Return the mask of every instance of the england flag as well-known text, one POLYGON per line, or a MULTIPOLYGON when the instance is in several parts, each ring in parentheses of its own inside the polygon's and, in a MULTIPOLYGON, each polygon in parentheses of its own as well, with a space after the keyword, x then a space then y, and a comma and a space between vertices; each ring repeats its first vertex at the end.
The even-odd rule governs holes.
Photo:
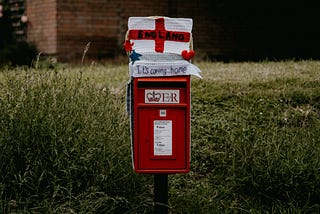
POLYGON ((152 17, 130 17, 128 23, 128 38, 133 44, 133 49, 138 53, 154 52, 161 53, 169 53, 180 54, 184 50, 190 51, 190 43, 192 39, 192 19, 184 18, 152 17))

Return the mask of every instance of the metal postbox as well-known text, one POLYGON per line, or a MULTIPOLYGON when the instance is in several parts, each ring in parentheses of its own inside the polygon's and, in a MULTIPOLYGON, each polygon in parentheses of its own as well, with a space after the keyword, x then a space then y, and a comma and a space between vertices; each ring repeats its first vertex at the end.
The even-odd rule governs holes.
POLYGON ((190 108, 190 75, 201 77, 199 68, 192 64, 191 60, 195 53, 193 49, 192 34, 192 27, 193 23, 192 19, 188 18, 150 17, 130 17, 128 20, 128 30, 125 37, 124 48, 130 60, 129 65, 130 80, 127 89, 127 108, 131 121, 131 132, 132 156, 134 171, 140 173, 153 173, 157 174, 182 173, 187 173, 190 169, 190 108))
POLYGON ((187 173, 190 168, 190 75, 185 76, 165 77, 149 77, 133 78, 133 104, 132 108, 133 118, 132 124, 133 134, 133 162, 135 172, 142 173, 187 173))

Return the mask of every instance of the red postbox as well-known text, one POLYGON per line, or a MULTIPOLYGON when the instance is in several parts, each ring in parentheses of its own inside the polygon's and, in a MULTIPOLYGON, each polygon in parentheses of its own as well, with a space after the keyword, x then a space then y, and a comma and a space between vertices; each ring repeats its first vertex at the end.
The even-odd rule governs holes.
POLYGON ((200 77, 198 68, 191 63, 191 59, 194 55, 192 40, 192 19, 186 18, 152 17, 130 17, 128 21, 128 29, 124 43, 124 47, 130 59, 129 66, 129 72, 131 77, 127 89, 127 109, 131 117, 131 131, 132 153, 133 164, 135 172, 142 173, 168 174, 171 173, 188 173, 190 168, 190 75, 194 75, 200 77))
POLYGON ((187 173, 190 168, 190 74, 185 76, 163 77, 141 77, 133 78, 133 103, 132 110, 133 152, 133 162, 135 172, 142 173, 187 173))

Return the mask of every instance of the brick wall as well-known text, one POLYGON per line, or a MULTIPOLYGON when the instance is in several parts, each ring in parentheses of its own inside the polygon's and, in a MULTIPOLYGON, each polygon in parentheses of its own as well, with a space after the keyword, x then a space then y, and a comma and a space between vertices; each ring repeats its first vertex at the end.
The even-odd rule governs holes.
POLYGON ((158 2, 153 0, 149 1, 133 0, 120 0, 116 1, 112 0, 94 0, 90 1, 84 0, 58 0, 57 14, 57 22, 58 26, 57 33, 57 44, 58 48, 57 51, 60 59, 64 60, 75 59, 73 58, 80 59, 85 46, 89 41, 91 44, 88 53, 87 52, 88 57, 100 58, 116 56, 123 53, 122 46, 127 28, 127 21, 130 16, 142 16, 163 15, 167 15, 167 2, 165 1, 158 2))
POLYGON ((219 6, 216 1, 206 0, 168 0, 164 1, 152 0, 85 0, 27 0, 27 13, 29 18, 28 37, 28 41, 35 41, 41 51, 45 53, 56 54, 60 60, 67 61, 74 59, 80 59, 84 48, 87 43, 92 42, 88 52, 88 57, 101 58, 108 57, 124 53, 122 49, 122 45, 127 28, 127 22, 129 17, 134 16, 159 16, 182 17, 193 18, 194 22, 194 28, 193 33, 195 49, 202 55, 223 56, 228 55, 249 54, 248 45, 242 41, 245 36, 247 25, 237 20, 228 20, 220 10, 219 6))
POLYGON ((56 6, 57 8, 56 0, 26 0, 26 7, 25 12, 28 17, 27 36, 27 40, 36 44, 38 49, 42 52, 46 54, 57 54, 57 13, 56 6))
POLYGON ((87 43, 91 42, 90 48, 87 54, 90 57, 100 58, 113 56, 123 53, 121 46, 127 29, 127 21, 130 16, 155 16, 190 17, 194 19, 194 47, 204 54, 219 55, 231 54, 235 52, 235 44, 236 38, 229 35, 237 35, 232 33, 232 26, 225 28, 223 20, 210 12, 212 5, 211 1, 202 0, 194 1, 187 0, 183 1, 171 0, 164 1, 152 0, 145 1, 139 0, 90 0, 27 0, 26 9, 29 20, 28 29, 28 41, 35 42, 41 52, 49 54, 56 54, 60 60, 65 60, 80 59, 84 48, 87 43))
POLYGON ((92 42, 90 48, 87 54, 89 56, 100 58, 114 55, 119 53, 118 46, 118 38, 120 29, 119 22, 119 14, 120 10, 118 1, 94 0, 90 1, 84 0, 58 0, 57 15, 58 13, 57 19, 58 27, 57 32, 58 36, 57 41, 59 57, 64 59, 81 58, 85 46, 88 42, 92 42))
POLYGON ((26 0, 26 11, 29 18, 27 39, 35 42, 42 53, 55 54, 62 60, 80 59, 86 44, 92 42, 88 53, 89 57, 100 58, 108 57, 124 53, 121 46, 127 27, 127 19, 132 16, 156 16, 185 17, 192 18, 194 22, 193 34, 195 51, 200 55, 205 55, 218 59, 251 59, 256 57, 291 56, 300 56, 319 57, 320 44, 318 40, 320 34, 315 26, 320 16, 316 9, 315 4, 290 1, 281 3, 275 0, 269 0, 262 5, 257 1, 183 0, 165 0, 161 1, 157 0, 26 0))

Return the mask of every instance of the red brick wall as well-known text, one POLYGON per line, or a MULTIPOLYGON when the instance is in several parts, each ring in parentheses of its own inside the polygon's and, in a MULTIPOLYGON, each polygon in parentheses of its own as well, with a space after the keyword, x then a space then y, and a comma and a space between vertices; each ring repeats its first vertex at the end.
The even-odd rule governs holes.
POLYGON ((42 52, 46 54, 57 54, 57 23, 56 16, 57 18, 56 9, 56 0, 26 0, 26 9, 25 11, 28 18, 27 40, 36 44, 38 49, 42 52))
POLYGON ((122 46, 127 27, 127 21, 130 16, 141 16, 162 15, 166 15, 167 7, 167 2, 163 1, 159 2, 154 0, 145 1, 137 0, 120 0, 116 1, 112 0, 57 0, 58 4, 57 9, 57 22, 58 26, 57 33, 57 51, 60 59, 65 60, 77 58, 80 59, 85 46, 89 41, 91 44, 87 55, 90 57, 100 58, 117 55, 123 53, 122 46))
POLYGON ((29 20, 27 37, 28 41, 34 41, 42 53, 55 54, 62 60, 76 59, 80 60, 86 43, 91 42, 91 46, 87 55, 97 58, 124 53, 121 47, 127 27, 127 19, 132 16, 163 16, 192 18, 194 22, 193 32, 194 48, 199 55, 208 55, 217 59, 230 58, 241 59, 258 57, 287 56, 307 56, 319 58, 319 51, 320 44, 317 39, 320 35, 315 27, 320 17, 315 3, 300 4, 294 1, 290 3, 273 0, 266 2, 262 5, 257 1, 235 1, 193 0, 75 0, 26 0, 26 10, 29 20))
POLYGON ((40 50, 45 53, 56 53, 60 60, 81 59, 85 46, 88 42, 92 42, 88 52, 88 57, 101 58, 116 55, 123 53, 122 46, 127 28, 127 22, 129 17, 134 16, 164 16, 193 18, 194 24, 193 33, 195 50, 204 55, 208 54, 213 56, 238 55, 250 54, 246 43, 241 42, 246 37, 247 25, 240 21, 235 19, 231 20, 226 18, 223 12, 220 11, 219 5, 216 1, 206 0, 166 0, 162 1, 156 0, 69 0, 27 0, 27 11, 29 18, 28 40, 36 42, 40 50))
POLYGON ((57 14, 58 14, 57 18, 58 28, 57 32, 58 36, 57 41, 59 57, 63 59, 81 58, 85 46, 88 42, 92 42, 87 55, 95 57, 104 57, 116 54, 120 51, 116 49, 118 45, 118 37, 120 29, 119 22, 119 14, 120 10, 118 1, 94 0, 89 1, 87 0, 58 0, 57 14))

